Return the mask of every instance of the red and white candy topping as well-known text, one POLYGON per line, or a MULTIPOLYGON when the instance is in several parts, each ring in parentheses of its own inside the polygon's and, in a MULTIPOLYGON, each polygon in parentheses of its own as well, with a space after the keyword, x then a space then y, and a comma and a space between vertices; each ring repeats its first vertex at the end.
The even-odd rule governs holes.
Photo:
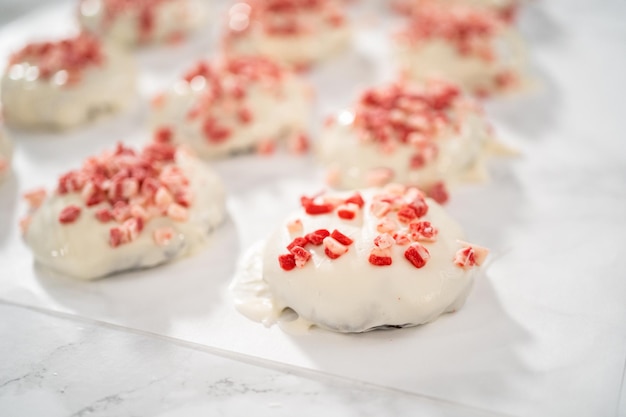
POLYGON ((310 15, 315 15, 329 27, 339 27, 345 25, 345 18, 338 4, 331 0, 247 0, 235 4, 229 11, 229 30, 226 41, 244 35, 253 27, 258 27, 266 34, 272 36, 293 36, 314 34, 321 29, 314 24, 318 21, 310 19, 310 15))
POLYGON ((84 19, 83 23, 85 27, 97 33, 103 33, 119 31, 121 40, 145 43, 160 40, 176 42, 182 39, 191 27, 190 22, 194 19, 193 12, 200 13, 204 12, 191 9, 185 0, 81 0, 79 8, 79 15, 84 19), (98 18, 93 22, 89 22, 96 14, 98 18), (159 29, 158 25, 166 25, 159 29), (123 26, 114 28, 118 24, 123 26), (171 21, 164 22, 167 18, 171 21), (129 24, 129 27, 122 27, 129 24))
MULTIPOLYGON (((88 158, 79 169, 67 172, 59 178, 55 193, 60 196, 71 194, 79 194, 83 204, 71 204, 62 209, 58 217, 59 224, 70 225, 84 216, 92 216, 101 223, 110 225, 109 232, 109 245, 114 248, 131 242, 137 238, 147 222, 154 218, 166 216, 175 221, 183 222, 187 220, 188 210, 193 203, 193 197, 186 174, 176 164, 175 159, 176 149, 171 145, 160 143, 150 144, 139 152, 120 143, 113 152, 105 152, 98 156, 88 158)), ((45 189, 37 189, 25 194, 25 198, 33 210, 39 208, 46 198, 45 189)), ((156 229, 153 238, 156 244, 164 245, 172 238, 174 231, 170 228, 156 229)), ((24 227, 28 227, 28 217, 23 223, 24 227)))
POLYGON ((38 79, 48 80, 53 77, 58 85, 71 85, 80 81, 83 71, 88 68, 101 66, 106 58, 100 42, 94 37, 84 32, 75 37, 52 42, 31 43, 9 57, 8 68, 9 76, 15 78, 19 75, 33 80, 38 79), (17 66, 21 64, 28 64, 28 70, 17 66))
POLYGON ((503 25, 503 21, 495 14, 487 10, 483 10, 461 5, 441 5, 437 3, 427 2, 421 3, 414 8, 408 27, 398 34, 398 40, 413 43, 420 43, 434 39, 443 39, 452 44, 457 50, 459 54, 477 57, 487 61, 492 61, 497 57, 494 49, 493 38, 497 36, 503 25))
MULTIPOLYGON (((438 241, 439 229, 426 219, 429 211, 429 204, 424 194, 416 188, 395 184, 390 184, 366 202, 360 193, 356 192, 347 198, 330 197, 323 194, 310 197, 306 196, 301 197, 301 203, 305 214, 311 216, 335 216, 345 221, 352 222, 363 218, 365 209, 377 220, 374 222, 377 234, 371 243, 368 261, 372 266, 381 267, 393 265, 395 246, 402 247, 403 260, 418 269, 427 265, 430 258, 429 246, 438 241)), ((305 230, 302 219, 298 218, 287 222, 288 231, 293 240, 286 248, 288 252, 278 256, 278 261, 281 268, 287 271, 305 267, 312 257, 308 247, 323 245, 325 256, 331 260, 338 259, 348 251, 356 238, 348 236, 338 229, 331 231, 327 229, 305 230)), ((487 256, 487 249, 461 242, 464 247, 450 261, 460 268, 465 269, 480 265, 487 256)))
MULTIPOLYGON (((354 120, 352 124, 362 143, 377 143, 382 153, 394 152, 398 143, 411 145, 416 152, 411 159, 411 167, 418 169, 436 158, 438 153, 437 139, 443 130, 451 128, 459 129, 459 121, 449 117, 448 113, 460 97, 460 90, 452 84, 441 82, 433 82, 424 88, 420 88, 404 83, 395 83, 380 87, 369 88, 362 93, 354 109, 354 120)), ((390 175, 381 169, 379 173, 372 173, 372 185, 383 185, 390 175)))
MULTIPOLYGON (((466 7, 479 11, 483 10, 487 10, 496 14, 499 18, 508 23, 511 23, 515 20, 519 10, 520 5, 518 0, 503 1, 502 4, 496 5, 487 5, 488 2, 483 2, 486 4, 480 5, 481 1, 461 0, 453 1, 451 6, 450 0, 434 0, 435 3, 439 2, 444 7, 454 7, 454 5, 462 4, 466 7)), ((413 14, 428 1, 420 0, 395 0, 391 2, 392 8, 397 12, 409 16, 413 14)))
MULTIPOLYGON (((273 61, 259 56, 243 56, 226 58, 213 62, 204 60, 198 61, 184 73, 181 81, 191 90, 196 92, 193 104, 186 112, 186 123, 198 124, 206 143, 210 145, 220 145, 236 137, 239 130, 259 122, 251 96, 252 90, 261 91, 281 101, 285 92, 284 83, 287 77, 294 76, 291 72, 273 61)), ((168 120, 154 129, 154 141, 165 143, 176 141, 176 126, 168 125, 168 120)), ((295 153, 304 153, 308 148, 308 138, 304 135, 297 132, 289 142, 290 149, 295 153)), ((273 153, 276 138, 258 138, 257 149, 259 153, 273 153)), ((168 96, 160 95, 153 99, 152 104, 155 111, 163 110, 168 96)), ((280 115, 287 120, 289 115, 280 115)))

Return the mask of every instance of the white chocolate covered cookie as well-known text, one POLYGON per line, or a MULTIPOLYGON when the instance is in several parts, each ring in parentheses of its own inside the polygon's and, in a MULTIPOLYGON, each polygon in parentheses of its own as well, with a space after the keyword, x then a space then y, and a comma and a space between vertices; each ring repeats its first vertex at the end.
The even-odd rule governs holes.
POLYGON ((316 325, 337 332, 361 332, 379 328, 412 326, 430 322, 443 313, 456 311, 462 306, 467 296, 477 269, 488 254, 485 248, 463 242, 463 232, 435 201, 426 198, 418 189, 394 184, 383 189, 301 198, 302 208, 280 225, 264 244, 253 249, 242 261, 233 288, 237 309, 250 318, 269 325, 276 321, 285 308, 295 311, 304 326, 316 325))
POLYGON ((134 63, 127 54, 109 45, 103 45, 95 38, 87 34, 82 34, 75 37, 52 42, 32 43, 12 55, 2 78, 1 95, 4 114, 7 124, 24 128, 34 128, 63 129, 85 124, 101 114, 116 112, 128 107, 136 93, 135 85, 136 79, 134 63))
POLYGON ((307 126, 311 107, 310 88, 294 73, 268 59, 260 57, 233 57, 213 62, 200 61, 187 71, 184 76, 165 92, 153 100, 152 123, 156 140, 188 145, 205 158, 223 157, 233 153, 256 148, 261 152, 269 152, 277 140, 287 138, 291 149, 296 152, 305 151, 308 143, 304 132, 307 126))
POLYGON ((192 253, 202 246, 210 233, 224 218, 224 191, 219 179, 205 164, 187 153, 166 144, 150 144, 140 151, 118 144, 116 150, 86 159, 81 168, 67 172, 59 178, 57 188, 49 197, 43 188, 29 192, 25 196, 31 207, 31 213, 21 221, 24 237, 38 263, 64 275, 80 279, 93 279, 124 271, 155 266, 192 253))

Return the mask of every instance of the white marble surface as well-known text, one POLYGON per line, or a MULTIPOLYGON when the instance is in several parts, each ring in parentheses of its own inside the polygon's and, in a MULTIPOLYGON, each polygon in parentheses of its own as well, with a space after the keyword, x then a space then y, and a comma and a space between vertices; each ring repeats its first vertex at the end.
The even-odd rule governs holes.
MULTIPOLYGON (((626 283, 620 262, 624 248, 626 200, 626 148, 622 125, 626 86, 626 3, 620 0, 606 1, 557 0, 534 2, 529 13, 534 62, 545 91, 527 100, 489 106, 500 132, 521 147, 525 155, 517 161, 493 165, 493 181, 485 187, 463 190, 456 195, 450 210, 466 224, 470 236, 488 236, 488 245, 497 250, 486 279, 480 282, 462 313, 422 329, 397 333, 396 338, 421 336, 420 358, 409 364, 439 377, 414 376, 418 392, 453 392, 468 405, 478 393, 486 409, 517 415, 626 415, 624 368, 626 356, 626 283), (437 339, 454 341, 436 359, 447 366, 437 368, 432 356, 437 339), (465 333, 449 333, 453 322, 470 330, 465 333), (478 334, 484 343, 475 342, 478 334)), ((329 373, 316 372, 207 348, 214 341, 206 323, 219 323, 222 317, 206 311, 206 298, 171 302, 170 286, 140 274, 88 287, 60 280, 34 280, 33 292, 25 291, 23 282, 0 272, 0 282, 4 283, 2 298, 14 301, 0 304, 0 416, 63 415, 271 415, 481 415, 489 412, 328 375, 349 368, 340 362, 363 358, 366 350, 334 356, 326 337, 308 347, 310 355, 329 373), (194 345, 155 334, 168 331, 183 339, 201 341, 194 345), (83 315, 128 326, 116 326, 76 316, 83 315), (45 306, 47 301, 51 308, 24 308, 13 303, 45 306), (155 303, 163 307, 155 312, 155 303)), ((39 179, 19 177, 0 193, 0 207, 9 210, 11 219, 0 218, 0 227, 7 227, 18 214, 13 198, 17 188, 39 179)), ((174 295, 182 295, 202 281, 182 277, 174 295)), ((282 337, 242 322, 240 328, 270 339, 282 337)), ((369 354, 378 354, 389 333, 379 334, 378 348, 369 346, 369 354)), ((241 339, 240 352, 261 341, 241 339)), ((370 365, 383 376, 386 368, 382 361, 370 365)), ((31 271, 31 262, 23 262, 14 271, 31 271)), ((247 198, 238 198, 230 211, 243 207, 247 198)), ((24 250, 17 247, 5 248, 7 257, 24 250)), ((231 168, 222 166, 223 175, 231 168)))
POLYGON ((88 320, 47 313, 0 302, 0 341, 0 355, 4 358, 0 363, 0 416, 168 416, 318 416, 322 415, 347 417, 354 416, 412 415, 445 416, 489 416, 493 414, 419 396, 375 387, 289 368, 277 369, 266 364, 246 362, 193 345, 88 320))

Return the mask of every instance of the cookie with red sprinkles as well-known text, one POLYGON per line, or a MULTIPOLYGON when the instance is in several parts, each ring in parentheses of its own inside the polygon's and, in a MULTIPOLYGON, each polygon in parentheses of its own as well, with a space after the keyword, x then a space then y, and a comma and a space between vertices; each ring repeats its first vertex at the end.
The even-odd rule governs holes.
POLYGON ((211 231, 221 222, 224 216, 224 192, 220 180, 206 165, 190 154, 169 144, 153 143, 141 149, 135 149, 119 143, 114 149, 86 159, 79 168, 68 171, 60 176, 53 191, 49 192, 44 188, 33 189, 23 195, 30 210, 20 223, 25 241, 31 249, 37 263, 64 275, 80 279, 93 279, 129 270, 152 267, 195 252, 206 240, 211 231))
POLYGON ((299 316, 298 322, 306 327, 314 325, 338 332, 362 332, 380 328, 412 326, 430 322, 442 314, 455 311, 464 303, 480 265, 484 263, 488 250, 483 247, 465 242, 461 228, 451 219, 441 206, 419 189, 398 184, 390 184, 385 187, 338 193, 323 193, 302 196, 299 209, 277 228, 261 246, 253 248, 242 260, 232 288, 236 297, 235 303, 240 311, 250 318, 268 324, 279 321, 283 310, 288 309, 299 316), (347 209, 354 215, 342 215, 347 209))
POLYGON ((395 34, 396 54, 402 75, 410 80, 422 82, 433 77, 453 81, 469 92, 481 97, 519 92, 528 86, 527 51, 523 40, 514 27, 496 11, 488 8, 473 7, 460 2, 431 1, 416 2, 404 27, 395 34))
POLYGON ((134 101, 136 92, 136 78, 134 62, 128 54, 110 45, 104 45, 96 38, 86 32, 76 36, 52 41, 30 43, 15 52, 10 56, 2 78, 0 93, 3 106, 3 113, 8 125, 24 128, 47 129, 65 129, 88 123, 99 116, 124 110, 134 101))
POLYGON ((274 151, 278 142, 284 140, 289 151, 298 154, 307 152, 309 143, 306 131, 311 105, 311 91, 309 86, 294 72, 271 60, 260 56, 218 58, 214 61, 202 60, 195 63, 168 89, 154 98, 152 102, 152 115, 153 135, 155 142, 184 144, 192 148, 202 157, 209 158, 221 157, 253 149, 262 154, 267 154, 274 151))
POLYGON ((341 189, 383 185, 394 182, 419 186, 438 202, 443 203, 448 199, 447 185, 461 180, 472 171, 481 171, 483 160, 488 150, 488 144, 494 140, 491 128, 480 105, 472 98, 462 93, 456 85, 440 81, 432 81, 423 86, 400 82, 368 88, 363 91, 352 108, 338 112, 327 119, 319 139, 319 156, 327 171, 327 181, 330 186, 341 189))

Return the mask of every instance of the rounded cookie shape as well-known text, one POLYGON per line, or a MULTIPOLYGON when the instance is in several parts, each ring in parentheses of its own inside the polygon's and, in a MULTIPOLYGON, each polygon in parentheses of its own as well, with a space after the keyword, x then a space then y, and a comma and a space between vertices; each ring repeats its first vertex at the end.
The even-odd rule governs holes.
POLYGON ((233 153, 256 148, 263 153, 270 150, 278 139, 287 138, 291 149, 296 152, 306 150, 307 140, 303 133, 307 126, 311 106, 310 87, 291 71, 266 58, 260 57, 231 57, 213 61, 199 61, 165 92, 154 99, 152 105, 152 122, 155 140, 184 144, 191 147, 202 157, 211 158, 227 156, 233 153))
POLYGON ((476 101, 462 94, 456 86, 443 82, 431 82, 427 85, 418 87, 407 83, 394 83, 368 89, 363 92, 352 109, 342 111, 328 119, 320 136, 318 153, 322 162, 327 168, 327 182, 335 188, 360 188, 370 186, 379 186, 392 182, 420 186, 440 202, 447 200, 444 184, 456 181, 481 165, 487 144, 492 139, 490 126, 485 119, 482 109, 476 101))
POLYGON ((1 93, 4 114, 7 124, 24 128, 38 128, 63 129, 85 124, 101 114, 116 112, 127 107, 134 98, 136 75, 133 61, 127 54, 109 45, 104 45, 91 35, 83 33, 75 37, 52 42, 32 43, 12 55, 2 78, 1 93))
MULTIPOLYGON (((271 312, 276 318, 284 309, 290 308, 306 323, 339 332, 362 332, 379 328, 412 326, 430 322, 443 313, 455 311, 462 306, 471 287, 474 274, 487 255, 486 249, 460 241, 464 237, 461 229, 436 202, 427 198, 417 189, 394 184, 382 189, 373 189, 357 192, 302 198, 302 209, 288 218, 257 251, 241 264, 239 275, 256 294, 264 293, 251 278, 256 273, 266 286, 271 312)), ((269 323, 271 318, 254 316, 254 305, 263 305, 253 298, 242 297, 236 301, 239 310, 250 317, 269 323)))
POLYGON ((155 266, 192 253, 202 246, 210 233, 224 218, 224 190, 218 177, 196 158, 167 144, 150 144, 140 151, 118 144, 116 150, 86 159, 81 168, 67 172, 59 178, 56 189, 48 198, 44 189, 33 190, 25 195, 32 211, 21 222, 24 238, 38 263, 62 274, 80 279, 93 279, 124 271, 155 266))
POLYGON ((166 42, 176 42, 202 25, 207 19, 209 12, 209 2, 201 0, 81 0, 79 4, 78 13, 79 22, 84 29, 115 43, 127 46, 166 42))
POLYGON ((444 2, 421 2, 416 4, 405 27, 395 35, 397 60, 403 76, 414 81, 423 81, 433 78, 444 79, 456 83, 468 91, 481 97, 520 91, 528 85, 527 73, 527 52, 523 41, 513 26, 493 11, 486 8, 477 8, 458 3, 442 4, 444 2))
POLYGON ((244 0, 233 5, 228 12, 228 19, 224 43, 226 54, 257 54, 267 56, 280 61, 300 67, 305 67, 328 58, 346 48, 350 37, 350 32, 341 2, 334 0, 244 0))

